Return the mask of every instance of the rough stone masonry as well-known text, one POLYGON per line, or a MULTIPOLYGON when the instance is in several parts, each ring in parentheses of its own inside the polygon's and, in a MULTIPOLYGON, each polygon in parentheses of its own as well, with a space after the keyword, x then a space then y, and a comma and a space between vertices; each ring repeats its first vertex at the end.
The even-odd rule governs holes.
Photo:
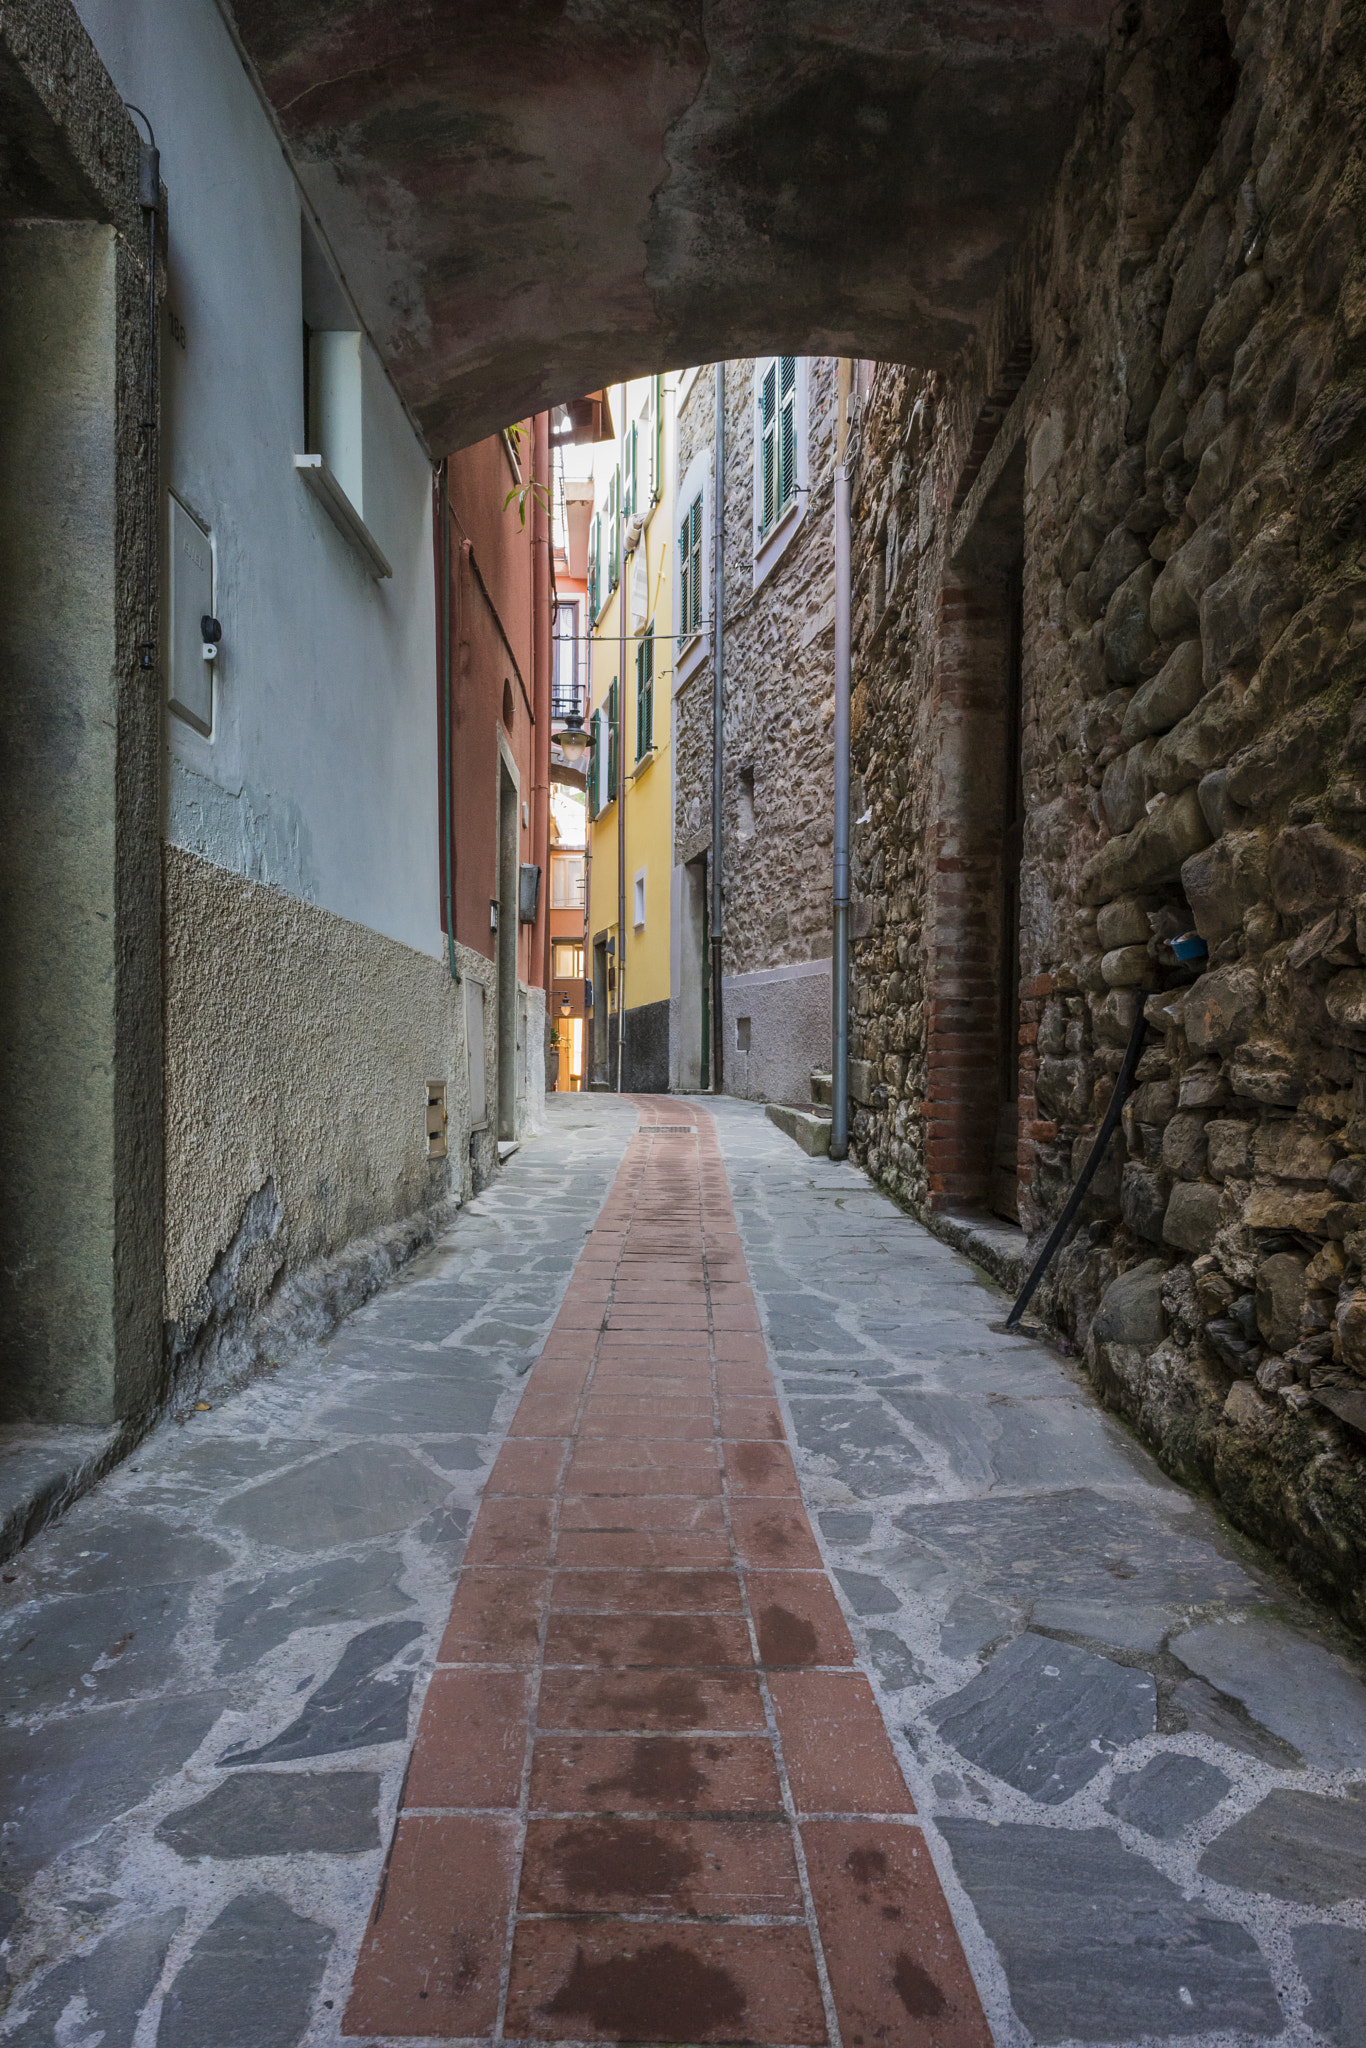
POLYGON ((856 949, 857 1149, 876 1180, 919 1214, 991 1196, 998 1108, 1015 1122, 1020 1223, 1035 1236, 1054 1219, 1091 1145, 1141 1005, 1148 1027, 1134 1094, 1042 1306, 1084 1353, 1098 1389, 1153 1442, 1169 1471, 1214 1489, 1230 1519, 1278 1546, 1303 1578, 1366 1622, 1366 695, 1366 253, 1362 248, 1365 9, 1349 0, 1308 8, 1288 0, 1148 0, 1122 9, 1064 171, 997 298, 991 328, 949 374, 880 368, 861 412, 856 448, 855 736, 858 891, 871 902, 872 930, 856 949), (1023 761, 1018 895, 1007 845, 1013 758, 1023 761))

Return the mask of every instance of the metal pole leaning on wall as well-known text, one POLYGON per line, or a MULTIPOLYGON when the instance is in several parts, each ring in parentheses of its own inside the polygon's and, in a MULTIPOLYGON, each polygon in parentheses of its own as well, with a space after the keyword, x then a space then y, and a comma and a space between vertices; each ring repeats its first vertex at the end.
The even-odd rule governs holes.
POLYGON ((713 617, 712 809, 710 965, 711 987, 711 1081, 713 1093, 722 1093, 723 1071, 722 1011, 723 835, 724 757, 723 750, 724 678, 723 643, 724 594, 725 362, 717 362, 715 374, 715 411, 712 537, 713 617))
POLYGON ((626 845, 625 816, 627 783, 625 741, 626 665, 626 517, 621 500, 624 476, 627 393, 626 382, 621 383, 617 501, 618 529, 618 591, 619 656, 616 710, 618 901, 616 979, 616 1000, 618 1036, 616 1093, 623 1091, 624 1049, 626 1030, 625 988, 626 920, 626 845))
POLYGON ((840 360, 834 487, 835 552, 834 693, 832 972, 832 1118, 829 1157, 840 1161, 847 1157, 849 1145, 849 969, 850 861, 849 856, 851 649, 851 498, 847 451, 847 413, 849 397, 849 363, 840 360))

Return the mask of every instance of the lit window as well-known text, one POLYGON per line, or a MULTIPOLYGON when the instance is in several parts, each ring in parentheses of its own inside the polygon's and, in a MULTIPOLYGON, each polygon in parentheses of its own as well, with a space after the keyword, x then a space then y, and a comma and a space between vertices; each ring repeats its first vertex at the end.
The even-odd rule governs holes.
POLYGON ((582 854, 551 852, 551 909, 583 908, 584 899, 584 858, 582 854))
POLYGON ((584 977, 584 951, 582 943, 569 941, 554 941, 553 946, 553 978, 557 981, 582 981, 584 977))

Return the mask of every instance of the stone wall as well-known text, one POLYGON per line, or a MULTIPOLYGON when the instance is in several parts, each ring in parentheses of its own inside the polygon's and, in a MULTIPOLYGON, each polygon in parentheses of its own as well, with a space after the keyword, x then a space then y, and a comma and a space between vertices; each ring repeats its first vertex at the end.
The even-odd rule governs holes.
MULTIPOLYGON (((806 362, 807 479, 797 530, 776 564, 757 581, 754 548, 754 358, 728 362, 725 510, 724 932, 723 973, 727 980, 828 959, 830 948, 833 667, 833 478, 837 361, 822 356, 806 362)), ((685 862, 710 849, 712 670, 707 658, 676 689, 674 862, 685 862)), ((737 1057, 736 1018, 723 1001, 726 1092, 752 1093, 747 1074, 801 1075, 790 1087, 808 1101, 810 1069, 829 1060, 828 1000, 823 1027, 813 1031, 806 1007, 770 1002, 752 1009, 749 1057, 737 1057)), ((697 376, 678 411, 678 474, 681 482, 698 453, 712 449, 716 395, 711 372, 697 376)), ((709 584, 703 614, 712 613, 709 584)))
POLYGON ((1366 1472, 1366 599, 1366 285, 1360 83, 1366 36, 1361 7, 1152 3, 1122 10, 1070 157, 979 342, 950 375, 878 369, 861 404, 856 442, 855 743, 856 890, 866 901, 855 969, 856 1147, 872 1175, 920 1214, 994 1196, 1002 1161, 990 1157, 1002 1046, 1018 1028, 1019 1215, 1030 1236, 1050 1225, 1088 1153, 1140 1009, 1148 1022, 1135 1094, 1042 1302, 1054 1325, 1085 1352, 1099 1389, 1151 1439, 1171 1471, 1216 1488, 1230 1516, 1365 1620, 1366 1472), (1007 811, 1016 744, 1024 767, 1018 952, 1011 956, 1007 811), (1020 739, 1011 740, 1009 618, 1019 619, 1020 739), (1017 961, 1019 1018, 1009 1016, 1011 957, 1017 961))

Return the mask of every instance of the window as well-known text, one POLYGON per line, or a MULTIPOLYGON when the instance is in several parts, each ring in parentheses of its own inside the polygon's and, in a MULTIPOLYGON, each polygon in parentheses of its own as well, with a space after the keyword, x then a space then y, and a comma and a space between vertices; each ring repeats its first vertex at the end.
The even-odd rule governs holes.
POLYGON ((582 908, 584 900, 584 855, 552 852, 551 857, 551 909, 582 908))
POLYGON ((584 948, 582 942, 568 941, 554 941, 553 946, 553 979, 557 981, 582 981, 584 977, 584 948))
POLYGON ((606 803, 613 801, 617 794, 618 770, 617 746, 618 738, 618 706, 619 690, 618 679, 614 677, 608 691, 603 714, 608 726, 606 753, 606 803))
POLYGON ((579 684, 579 643, 578 606, 575 601, 559 602, 556 607, 551 712, 552 721, 576 722, 581 718, 583 709, 579 684))
POLYGON ((700 631, 702 615, 701 587, 702 577, 702 497, 700 492, 684 517, 679 536, 681 590, 680 629, 685 636, 700 631))
POLYGON ((611 549, 610 559, 607 565, 607 589, 609 593, 617 588, 621 556, 621 476, 619 468, 614 471, 609 490, 607 538, 611 549))
POLYGON ((646 921, 646 870, 642 869, 634 875, 633 896, 633 920, 635 929, 640 930, 644 928, 646 921))
POLYGON ((595 620, 602 605, 604 594, 601 576, 602 542, 602 515, 596 514, 592 523, 588 568, 588 594, 590 613, 595 620))
POLYGON ((738 826, 740 839, 745 840, 753 837, 756 829, 754 793, 755 789, 755 776, 753 766, 740 769, 738 789, 738 826))
POLYGON ((759 530, 761 536, 770 531, 797 492, 797 358, 784 357, 772 359, 760 375, 759 388, 759 530))
POLYGON ((637 647, 636 656, 636 759, 641 762, 653 749, 654 624, 652 620, 637 647))
POLYGON ((664 460, 664 379, 661 373, 654 378, 652 395, 654 439, 653 458, 651 481, 651 503, 657 505, 663 494, 664 460))

